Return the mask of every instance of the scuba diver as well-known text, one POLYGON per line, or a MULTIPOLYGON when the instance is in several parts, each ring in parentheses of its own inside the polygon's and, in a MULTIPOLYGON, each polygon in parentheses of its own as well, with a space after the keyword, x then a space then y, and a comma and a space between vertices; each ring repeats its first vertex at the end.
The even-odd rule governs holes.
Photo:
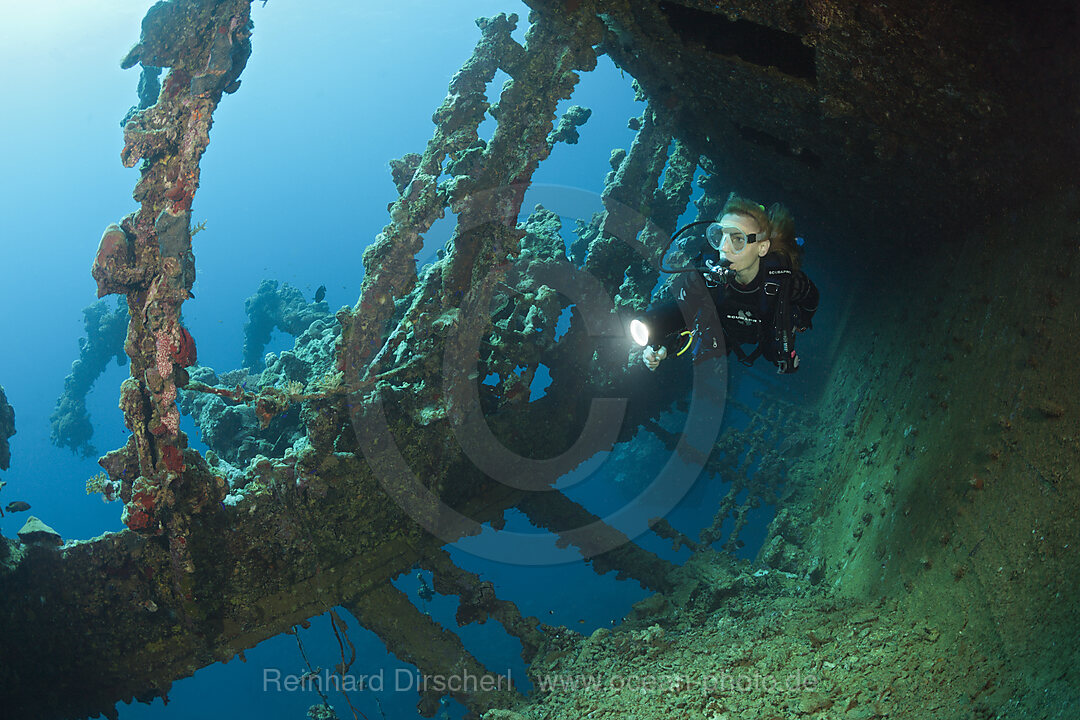
POLYGON ((664 358, 690 351, 695 363, 732 351, 742 364, 749 366, 761 356, 776 366, 779 374, 795 373, 800 361, 794 347, 794 334, 812 328, 812 319, 820 296, 814 283, 799 269, 801 250, 794 236, 794 222, 788 210, 777 202, 768 209, 731 193, 718 220, 693 223, 676 232, 672 241, 691 226, 705 224, 708 246, 691 267, 672 270, 662 267, 665 272, 683 273, 670 284, 675 300, 657 306, 631 322, 631 334, 644 349, 642 358, 649 370, 655 370, 664 358))

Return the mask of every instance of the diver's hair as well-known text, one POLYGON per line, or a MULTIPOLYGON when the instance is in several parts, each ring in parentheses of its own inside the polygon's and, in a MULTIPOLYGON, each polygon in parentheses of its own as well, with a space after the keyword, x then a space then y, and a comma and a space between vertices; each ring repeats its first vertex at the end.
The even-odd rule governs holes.
POLYGON ((798 270, 801 263, 802 250, 798 245, 795 238, 795 226, 793 217, 787 208, 779 203, 774 203, 769 207, 768 212, 770 223, 770 252, 775 252, 784 256, 794 270, 798 270))
POLYGON ((799 269, 801 261, 801 250, 795 242, 794 227, 794 219, 786 207, 779 203, 775 203, 766 211, 764 207, 732 192, 725 203, 721 214, 735 214, 753 218, 770 240, 770 253, 777 253, 783 256, 793 269, 799 269))

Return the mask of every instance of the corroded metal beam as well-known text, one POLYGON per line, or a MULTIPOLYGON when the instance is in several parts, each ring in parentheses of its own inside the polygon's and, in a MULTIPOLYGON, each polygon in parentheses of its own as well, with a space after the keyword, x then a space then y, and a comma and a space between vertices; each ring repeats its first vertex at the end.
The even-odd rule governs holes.
POLYGON ((364 626, 384 639, 388 649, 400 659, 413 665, 419 670, 421 680, 416 684, 421 696, 419 706, 422 716, 431 717, 438 711, 440 698, 448 693, 474 712, 481 714, 490 709, 510 707, 524 699, 515 688, 509 677, 491 672, 468 651, 458 636, 442 627, 428 615, 421 612, 401 591, 389 584, 384 584, 362 598, 342 603, 364 626))

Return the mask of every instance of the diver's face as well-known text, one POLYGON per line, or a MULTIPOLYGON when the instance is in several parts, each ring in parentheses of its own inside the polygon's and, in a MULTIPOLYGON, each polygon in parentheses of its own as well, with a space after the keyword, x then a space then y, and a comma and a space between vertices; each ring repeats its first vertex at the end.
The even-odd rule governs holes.
POLYGON ((770 241, 762 236, 761 229, 752 217, 734 214, 726 214, 717 221, 723 230, 722 241, 719 248, 721 259, 729 260, 731 269, 737 273, 740 279, 752 279, 756 272, 760 259, 767 254, 770 241), (740 241, 741 238, 748 240, 755 235, 754 242, 740 241), (736 249, 736 245, 742 245, 741 249, 736 249))

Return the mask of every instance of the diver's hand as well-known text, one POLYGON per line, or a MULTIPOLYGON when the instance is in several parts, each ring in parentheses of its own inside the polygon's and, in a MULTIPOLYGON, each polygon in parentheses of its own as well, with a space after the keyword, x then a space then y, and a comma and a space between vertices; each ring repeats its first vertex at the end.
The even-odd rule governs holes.
POLYGON ((667 357, 667 350, 664 346, 658 350, 654 350, 650 345, 644 349, 642 359, 650 371, 655 371, 661 361, 667 357))

